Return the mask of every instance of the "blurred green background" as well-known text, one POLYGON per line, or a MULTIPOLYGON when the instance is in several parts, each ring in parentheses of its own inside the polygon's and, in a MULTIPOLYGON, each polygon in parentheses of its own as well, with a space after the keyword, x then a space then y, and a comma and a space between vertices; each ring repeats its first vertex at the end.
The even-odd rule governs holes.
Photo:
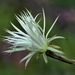
MULTIPOLYGON (((75 0, 0 0, 0 75, 14 75, 12 74, 17 75, 75 75, 75 66, 70 65, 62 62, 57 61, 48 57, 49 63, 48 65, 45 64, 43 58, 42 60, 42 56, 37 60, 36 61, 36 56, 34 56, 28 65, 27 69, 24 69, 24 62, 20 64, 19 65, 19 61, 29 52, 22 52, 12 53, 9 57, 9 54, 6 54, 2 52, 7 49, 9 46, 9 45, 3 42, 2 36, 7 35, 5 31, 4 32, 5 28, 12 30, 14 30, 10 23, 10 21, 14 23, 17 27, 20 27, 18 23, 15 18, 14 14, 19 14, 22 10, 26 10, 24 9, 26 8, 31 11, 34 16, 39 13, 42 12, 42 7, 44 8, 46 15, 47 22, 46 29, 47 31, 48 29, 51 25, 55 19, 59 14, 61 14, 60 17, 52 31, 50 35, 50 37, 55 34, 57 34, 65 37, 68 40, 57 40, 53 43, 56 44, 58 44, 60 47, 61 45, 61 47, 65 54, 67 58, 74 59, 75 59, 75 0)), ((43 22, 42 24, 43 21, 41 19, 40 25, 42 26, 43 22)), ((41 14, 39 18, 42 16, 41 14)))

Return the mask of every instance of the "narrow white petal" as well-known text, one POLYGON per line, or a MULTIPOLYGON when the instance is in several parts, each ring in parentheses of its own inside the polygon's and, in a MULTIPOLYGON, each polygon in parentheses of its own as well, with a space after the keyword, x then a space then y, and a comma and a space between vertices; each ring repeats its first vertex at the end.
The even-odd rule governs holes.
POLYGON ((42 7, 43 15, 43 22, 44 20, 43 28, 43 37, 45 34, 45 27, 46 23, 45 14, 44 9, 42 7))
POLYGON ((32 34, 32 32, 30 28, 32 25, 32 27, 34 26, 30 23, 29 23, 27 19, 24 19, 24 21, 21 15, 20 18, 17 16, 16 17, 18 21, 22 27, 27 33, 27 34, 31 35, 29 34, 32 34), (29 28, 29 26, 30 26, 30 27, 29 28))
POLYGON ((11 24, 21 35, 28 36, 27 34, 26 34, 18 28, 12 23, 11 24))
POLYGON ((36 15, 34 19, 35 21, 36 19, 36 18, 42 13, 40 13, 36 15))
POLYGON ((32 57, 32 56, 28 58, 25 63, 25 70, 27 66, 32 57))
POLYGON ((36 22, 37 27, 41 30, 42 33, 43 31, 43 30, 39 24, 37 23, 36 22))
POLYGON ((56 35, 48 39, 48 41, 49 43, 54 40, 57 39, 65 39, 65 38, 61 36, 56 36, 56 35))
POLYGON ((33 56, 36 52, 30 52, 29 54, 20 61, 20 63, 29 58, 33 56))
POLYGON ((9 50, 3 52, 10 53, 20 51, 24 51, 26 49, 24 48, 16 48, 12 50, 9 50))
POLYGON ((46 35, 46 39, 47 38, 52 29, 57 21, 59 17, 59 15, 55 20, 54 22, 48 31, 46 35))
POLYGON ((29 39, 30 40, 29 36, 26 35, 25 37, 17 34, 9 30, 6 30, 8 33, 12 35, 12 36, 7 37, 7 36, 4 37, 8 39, 8 41, 9 41, 13 40, 11 41, 16 42, 19 40, 20 41, 24 40, 22 41, 25 41, 29 39), (10 39, 12 40, 9 40, 10 39))
POLYGON ((47 50, 48 50, 61 54, 65 54, 63 52, 51 47, 48 47, 47 50))
POLYGON ((15 14, 16 18, 20 24, 23 28, 23 29, 27 30, 26 29, 25 27, 26 27, 24 22, 22 21, 24 20, 22 20, 17 16, 15 14))
MULTIPOLYGON (((31 13, 28 9, 26 9, 28 13, 32 20, 34 20, 34 19, 31 13)), ((25 13, 26 13, 26 12, 25 11, 25 13)))
POLYGON ((35 35, 34 31, 32 34, 29 34, 31 38, 33 41, 41 46, 42 46, 42 43, 39 37, 35 35))
POLYGON ((46 64, 48 64, 48 62, 47 57, 45 53, 43 53, 43 57, 46 64))
POLYGON ((49 46, 57 49, 60 49, 60 47, 56 45, 51 45, 49 46))

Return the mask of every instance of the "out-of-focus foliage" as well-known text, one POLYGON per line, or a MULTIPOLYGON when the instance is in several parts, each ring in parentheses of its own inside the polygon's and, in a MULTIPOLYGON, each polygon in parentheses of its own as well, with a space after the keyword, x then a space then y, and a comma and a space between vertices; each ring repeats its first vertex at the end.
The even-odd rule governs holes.
POLYGON ((75 8, 75 0, 50 0, 48 1, 52 1, 56 3, 57 4, 65 6, 74 6, 75 8))
POLYGON ((12 16, 14 15, 14 9, 9 7, 10 6, 5 3, 0 3, 0 40, 0 42, 2 37, 1 36, 3 36, 5 34, 5 30, 4 32, 5 28, 9 28, 10 26, 10 21, 14 19, 13 18, 12 16))

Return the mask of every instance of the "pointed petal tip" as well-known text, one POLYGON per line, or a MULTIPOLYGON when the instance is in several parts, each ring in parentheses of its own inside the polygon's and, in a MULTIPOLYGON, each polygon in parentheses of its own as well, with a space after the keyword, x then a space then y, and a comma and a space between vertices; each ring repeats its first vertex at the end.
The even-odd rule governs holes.
POLYGON ((19 63, 19 64, 23 62, 24 60, 21 59, 19 63))
POLYGON ((48 64, 48 62, 45 63, 48 64))
POLYGON ((3 53, 12 53, 10 52, 7 50, 8 51, 3 51, 3 53))

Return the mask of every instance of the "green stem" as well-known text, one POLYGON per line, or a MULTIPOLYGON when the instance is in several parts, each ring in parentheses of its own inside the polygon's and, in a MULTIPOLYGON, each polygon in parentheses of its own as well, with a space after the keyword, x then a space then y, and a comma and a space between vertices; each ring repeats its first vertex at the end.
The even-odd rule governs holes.
POLYGON ((48 49, 45 53, 46 55, 50 57, 58 60, 69 64, 75 65, 75 61, 67 58, 63 56, 61 56, 57 54, 56 54, 53 52, 49 50, 48 49))

